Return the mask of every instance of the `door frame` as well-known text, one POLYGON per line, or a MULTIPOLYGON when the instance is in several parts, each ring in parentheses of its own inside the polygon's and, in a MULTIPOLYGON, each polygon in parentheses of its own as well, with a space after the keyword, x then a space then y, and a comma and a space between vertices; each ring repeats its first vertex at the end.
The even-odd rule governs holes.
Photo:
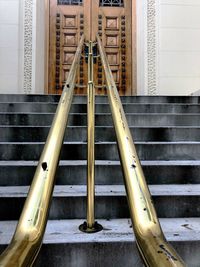
MULTIPOLYGON (((136 27, 137 15, 136 8, 136 4, 137 0, 131 0, 132 10, 132 14, 134 14, 134 17, 133 15, 131 16, 132 34, 132 90, 131 94, 133 95, 137 95, 137 50, 136 27)), ((48 88, 49 68, 49 37, 50 17, 50 0, 45 0, 45 29, 46 27, 45 36, 45 94, 48 94, 48 88)))
POLYGON ((45 0, 45 34, 46 32, 45 37, 45 81, 44 86, 45 86, 44 90, 45 94, 48 94, 48 88, 49 70, 49 36, 50 18, 50 0, 45 0))

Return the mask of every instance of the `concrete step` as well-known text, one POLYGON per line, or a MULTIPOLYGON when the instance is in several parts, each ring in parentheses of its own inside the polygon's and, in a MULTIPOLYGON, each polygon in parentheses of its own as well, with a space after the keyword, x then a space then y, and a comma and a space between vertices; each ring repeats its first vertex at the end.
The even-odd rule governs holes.
MULTIPOLYGON (((123 104, 124 103, 148 103, 146 104, 153 103, 183 103, 200 104, 200 97, 198 96, 154 96, 121 96, 120 98, 123 104)), ((95 100, 97 104, 98 103, 108 103, 108 97, 106 96, 96 96, 95 100)), ((86 103, 86 97, 84 96, 75 96, 73 102, 76 103, 86 103)))
MULTIPOLYGON (((159 218, 165 218, 194 217, 200 217, 199 200, 200 202, 200 184, 194 185, 151 185, 149 186, 159 218)), ((55 187, 49 215, 50 219, 84 219, 86 215, 86 186, 78 185, 72 185, 66 186, 57 186, 55 187)), ((95 209, 96 217, 104 219, 121 218, 125 218, 129 217, 129 211, 124 186, 122 185, 105 185, 107 186, 98 185, 96 188, 96 202, 95 209)), ((17 220, 21 212, 29 187, 25 186, 17 187, 0 187, 0 210, 5 211, 0 214, 0 220, 17 220)))
MULTIPOLYGON (((200 114, 187 114, 183 113, 171 114, 162 114, 164 113, 157 114, 153 113, 149 114, 141 114, 131 113, 133 114, 128 113, 126 116, 129 126, 142 126, 146 127, 157 126, 200 126, 200 114)), ((53 113, 0 113, 0 125, 18 125, 41 126, 50 126, 52 122, 54 115, 53 113)), ((82 113, 82 114, 71 113, 69 117, 68 126, 87 126, 87 115, 82 113)), ((108 114, 96 114, 95 119, 95 124, 98 126, 112 126, 113 124, 111 115, 107 113, 108 114)))
MULTIPOLYGON (((69 267, 83 267, 87 266, 89 267, 116 266, 120 266, 133 267, 131 266, 143 267, 143 265, 136 248, 135 237, 134 237, 130 219, 116 219, 106 220, 98 219, 98 222, 101 223, 104 228, 101 232, 93 234, 85 234, 79 231, 78 227, 84 220, 53 220, 48 221, 41 251, 35 265, 37 267, 58 267, 65 267, 67 262, 69 267)), ((163 230, 168 241, 174 246, 177 251, 183 258, 190 267, 199 267, 199 256, 200 234, 199 228, 200 220, 199 218, 189 218, 167 219, 162 218, 160 221, 163 230)), ((17 221, 1 221, 0 224, 1 231, 0 236, 0 253, 4 249, 11 239, 13 233, 16 226, 17 221)))
MULTIPOLYGON (((200 113, 200 104, 175 104, 171 103, 167 104, 161 103, 148 103, 150 104, 144 103, 140 104, 134 103, 127 103, 123 105, 125 112, 130 113, 200 113)), ((26 112, 49 113, 54 113, 57 107, 57 103, 39 102, 0 102, 0 112, 26 112)), ((87 113, 87 104, 72 104, 70 112, 73 113, 87 113)), ((95 109, 96 113, 110 113, 110 108, 109 104, 101 103, 96 105, 95 109)))
MULTIPOLYGON (((200 160, 200 142, 135 142, 138 155, 141 160, 200 160)), ((22 143, 0 142, 0 160, 38 160, 41 154, 44 144, 43 142, 24 142, 22 143)), ((87 145, 85 142, 64 142, 61 153, 61 160, 81 160, 86 159, 87 145)), ((117 146, 115 142, 100 142, 95 144, 95 148, 96 160, 119 160, 117 146)))
MULTIPOLYGON (((162 127, 156 126, 158 127, 130 127, 131 132, 134 139, 134 141, 147 141, 145 142, 154 141, 174 142, 177 141, 200 141, 200 127, 198 126, 191 127, 185 126, 178 126, 162 127)), ((0 142, 45 142, 50 128, 49 126, 8 126, 0 126, 0 142)), ((69 142, 86 141, 87 139, 87 126, 68 126, 66 132, 65 137, 65 141, 69 142)), ((95 138, 96 142, 108 141, 112 142, 116 141, 115 131, 112 126, 96 126, 95 131, 95 138)))
MULTIPOLYGON (((143 161, 141 162, 145 176, 147 180, 148 184, 198 184, 200 180, 200 161, 179 161, 143 161)), ((37 163, 36 161, 0 161, 0 186, 17 186, 30 185, 36 169, 37 163)), ((87 164, 86 161, 61 161, 56 175, 56 185, 81 185, 86 184, 86 168, 87 164)), ((113 185, 123 185, 123 178, 121 166, 119 161, 98 161, 97 159, 95 169, 95 183, 98 185, 104 185, 108 184, 113 185)))
MULTIPOLYGON (((198 96, 121 96, 121 101, 124 103, 187 103, 200 104, 200 97, 198 96)), ((0 102, 46 102, 51 103, 58 102, 61 96, 57 95, 35 95, 5 94, 1 94, 0 97, 0 102)), ((84 95, 79 95, 75 96, 74 95, 73 102, 76 103, 86 103, 86 96, 84 95)), ((95 100, 96 100, 97 103, 108 103, 108 97, 106 96, 96 96, 95 100)))

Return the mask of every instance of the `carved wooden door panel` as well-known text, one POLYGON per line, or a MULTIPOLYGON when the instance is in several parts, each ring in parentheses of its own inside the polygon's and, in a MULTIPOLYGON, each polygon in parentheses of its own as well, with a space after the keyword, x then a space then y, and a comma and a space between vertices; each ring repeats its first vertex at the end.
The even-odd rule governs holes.
MULTIPOLYGON (((105 48, 110 65, 117 87, 121 96, 125 94, 131 95, 132 79, 132 16, 131 18, 132 10, 132 0, 95 0, 96 5, 97 6, 93 8, 97 10, 93 14, 93 18, 92 20, 97 22, 93 30, 96 34, 97 31, 102 40, 103 45, 105 48)), ((102 68, 101 63, 99 60, 97 71, 98 81, 98 85, 104 85, 104 78, 102 74, 102 68)))
MULTIPOLYGON (((61 93, 69 71, 81 35, 84 33, 86 40, 91 40, 95 41, 97 33, 99 34, 106 51, 113 75, 120 94, 123 95, 131 95, 133 90, 133 60, 132 27, 132 0, 50 0, 50 23, 49 76, 49 93, 61 93)), ((80 63, 77 84, 76 93, 82 94, 86 93, 86 88, 83 86, 87 84, 87 66, 83 57, 80 63)), ((98 59, 95 68, 94 76, 98 94, 105 94, 105 80, 100 59, 98 59)))
MULTIPOLYGON (((69 72, 80 38, 84 31, 84 11, 83 0, 50 0, 50 35, 49 46, 50 46, 49 53, 49 94, 59 94, 61 93, 69 72)), ((77 83, 81 85, 87 82, 86 75, 87 70, 83 59, 82 57, 80 64, 77 83)), ((82 93, 81 89, 77 88, 75 93, 82 93)))

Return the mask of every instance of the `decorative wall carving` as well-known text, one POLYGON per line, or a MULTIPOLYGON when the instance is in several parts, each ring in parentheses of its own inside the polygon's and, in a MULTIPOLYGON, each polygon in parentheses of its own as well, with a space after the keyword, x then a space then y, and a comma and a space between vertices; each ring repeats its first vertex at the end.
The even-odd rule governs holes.
MULTIPOLYGON (((61 53, 60 48, 61 32, 61 18, 60 13, 57 13, 56 16, 56 61, 55 82, 55 91, 60 89, 60 55, 61 53)), ((67 71, 66 70, 62 70, 64 71, 64 77, 66 77, 67 73, 67 71)), ((64 38, 65 40, 66 43, 66 38, 64 38)))
POLYGON ((59 0, 57 1, 58 5, 82 5, 83 4, 83 0, 59 0))
POLYGON ((147 63, 148 79, 147 83, 148 89, 148 94, 151 95, 156 95, 157 82, 156 71, 156 0, 148 0, 147 3, 147 63))
POLYGON ((31 93, 32 89, 32 42, 33 22, 33 0, 27 0, 25 1, 24 2, 24 86, 23 84, 24 93, 28 94, 31 93))
POLYGON ((100 6, 114 6, 123 7, 124 5, 124 1, 122 0, 100 0, 100 6))

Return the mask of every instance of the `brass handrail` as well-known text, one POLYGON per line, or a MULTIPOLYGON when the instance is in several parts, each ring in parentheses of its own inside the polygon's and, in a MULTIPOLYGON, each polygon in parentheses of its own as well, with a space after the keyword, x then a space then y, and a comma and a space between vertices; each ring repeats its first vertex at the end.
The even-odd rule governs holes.
POLYGON ((13 237, 10 244, 2 254, 0 257, 0 266, 7 267, 27 267, 32 266, 39 252, 46 226, 55 179, 55 174, 59 160, 60 153, 68 118, 70 108, 72 101, 76 78, 77 67, 79 63, 84 40, 84 36, 82 36, 73 61, 65 86, 58 105, 50 131, 38 164, 23 210, 13 237))
POLYGON ((87 228, 91 229, 94 227, 95 219, 95 211, 94 202, 95 188, 94 184, 96 183, 94 182, 95 176, 95 149, 94 145, 95 131, 95 94, 93 74, 93 44, 90 40, 89 44, 88 65, 88 78, 87 99, 87 122, 88 124, 87 139, 88 146, 87 151, 87 228))
POLYGON ((87 132, 87 221, 80 225, 79 229, 84 232, 90 233, 94 233, 102 230, 102 226, 95 221, 95 99, 94 76, 94 59, 93 50, 94 44, 91 40, 86 46, 88 46, 88 75, 87 98, 87 125, 88 123, 87 132))
POLYGON ((107 91, 113 120, 116 134, 120 157, 120 159, 124 175, 124 180, 131 218, 135 234, 137 246, 146 266, 155 267, 180 267, 187 266, 173 248, 166 240, 161 228, 153 203, 151 195, 148 188, 136 150, 128 125, 123 108, 112 74, 106 55, 99 36, 97 37, 98 46, 103 67, 104 67, 105 75, 107 86, 107 91))

